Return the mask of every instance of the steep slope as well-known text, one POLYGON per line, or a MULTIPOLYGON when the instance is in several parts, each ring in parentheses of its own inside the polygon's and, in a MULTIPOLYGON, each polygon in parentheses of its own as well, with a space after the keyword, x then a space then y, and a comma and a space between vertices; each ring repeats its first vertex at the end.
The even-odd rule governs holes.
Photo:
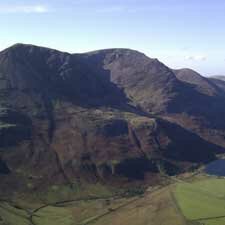
POLYGON ((218 95, 219 90, 218 89, 210 80, 202 76, 198 73, 195 71, 186 68, 186 69, 173 70, 177 78, 182 81, 189 84, 194 86, 195 89, 203 94, 210 96, 213 96, 218 95))
POLYGON ((129 49, 111 49, 82 54, 69 54, 50 49, 29 45, 18 44, 0 53, 0 173, 4 174, 2 179, 6 179, 2 184, 6 185, 13 181, 8 178, 12 176, 14 180, 12 187, 21 188, 21 177, 32 180, 35 186, 50 182, 80 182, 84 179, 92 182, 99 179, 107 181, 118 179, 135 180, 153 176, 163 167, 168 173, 173 174, 181 171, 194 163, 206 162, 214 158, 215 154, 224 150, 224 122, 219 120, 219 116, 224 114, 224 98, 220 96, 215 88, 212 96, 201 92, 183 81, 178 79, 173 71, 157 60, 149 58, 143 54, 129 49), (211 140, 207 134, 214 130, 211 140))
POLYGON ((177 92, 177 87, 179 84, 173 72, 167 67, 156 59, 152 59, 139 52, 127 49, 109 49, 107 50, 98 51, 83 55, 88 61, 99 67, 103 66, 105 70, 109 72, 110 76, 110 80, 114 83, 119 87, 123 89, 126 94, 133 102, 151 112, 155 113, 167 111, 169 105, 176 96, 177 92))
POLYGON ((225 102, 224 101, 224 91, 223 87, 211 79, 202 76, 196 72, 192 70, 188 69, 183 69, 179 70, 175 70, 176 77, 180 80, 186 84, 188 84, 199 93, 192 98, 191 107, 196 107, 197 110, 193 113, 189 113, 185 115, 176 115, 176 123, 178 123, 201 136, 203 138, 211 142, 224 146, 224 129, 225 125, 222 118, 223 118, 225 102))
POLYGON ((156 59, 151 59, 143 54, 129 50, 119 49, 109 49, 90 53, 83 56, 95 65, 102 66, 109 71, 112 82, 124 90, 124 91, 134 105, 144 111, 153 115, 159 115, 169 120, 178 124, 191 132, 195 133, 208 141, 225 147, 224 136, 225 123, 222 118, 225 112, 225 100, 223 91, 208 79, 203 77, 196 72, 188 69, 174 71, 167 67, 156 59))

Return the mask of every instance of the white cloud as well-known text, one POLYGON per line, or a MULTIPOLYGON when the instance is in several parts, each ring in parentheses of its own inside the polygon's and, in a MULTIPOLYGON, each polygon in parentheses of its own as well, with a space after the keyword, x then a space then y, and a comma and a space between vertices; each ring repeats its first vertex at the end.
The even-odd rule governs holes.
POLYGON ((187 60, 196 61, 206 61, 207 60, 207 56, 203 55, 189 55, 185 56, 186 61, 187 60))
POLYGON ((43 5, 0 5, 0 13, 6 13, 4 14, 13 13, 45 13, 49 12, 49 11, 48 7, 47 7, 43 5))

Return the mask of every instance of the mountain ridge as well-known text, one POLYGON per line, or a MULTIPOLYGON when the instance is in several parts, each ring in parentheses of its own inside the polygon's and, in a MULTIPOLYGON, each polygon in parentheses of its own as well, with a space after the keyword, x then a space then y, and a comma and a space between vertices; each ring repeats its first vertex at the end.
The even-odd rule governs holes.
MULTIPOLYGON (((224 95, 221 95, 222 89, 210 80, 190 70, 185 71, 185 76, 178 71, 174 71, 156 59, 150 58, 140 52, 128 49, 112 49, 102 50, 86 53, 70 54, 51 49, 30 45, 17 44, 0 53, 0 138, 8 138, 0 146, 0 162, 5 171, 10 171, 11 176, 22 176, 16 172, 23 170, 29 171, 31 177, 49 177, 49 181, 60 180, 71 182, 75 179, 93 181, 98 179, 106 180, 126 178, 131 181, 136 179, 145 180, 147 174, 154 176, 159 173, 158 164, 163 165, 168 172, 178 173, 197 163, 207 162, 215 158, 217 154, 225 151, 225 125, 222 119, 225 109, 224 105, 225 101, 224 95), (198 82, 187 82, 187 73, 194 77, 198 82)), ((41 178, 33 182, 40 183, 41 178)))

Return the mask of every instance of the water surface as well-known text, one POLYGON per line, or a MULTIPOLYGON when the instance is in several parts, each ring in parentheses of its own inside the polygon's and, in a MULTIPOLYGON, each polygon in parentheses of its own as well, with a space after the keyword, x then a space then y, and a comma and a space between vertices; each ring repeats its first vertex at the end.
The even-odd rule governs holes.
POLYGON ((205 171, 207 174, 219 176, 224 176, 225 178, 225 159, 221 159, 214 161, 210 163, 206 166, 205 171))

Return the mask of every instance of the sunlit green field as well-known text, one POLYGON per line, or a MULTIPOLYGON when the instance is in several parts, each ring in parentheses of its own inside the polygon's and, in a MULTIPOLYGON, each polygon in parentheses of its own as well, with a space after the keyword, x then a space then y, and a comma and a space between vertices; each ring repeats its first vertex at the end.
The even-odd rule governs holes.
POLYGON ((191 183, 186 183, 182 182, 178 184, 175 193, 176 200, 179 207, 181 211, 188 220, 192 221, 196 221, 206 225, 225 225, 225 179, 205 178, 207 179, 191 183))

